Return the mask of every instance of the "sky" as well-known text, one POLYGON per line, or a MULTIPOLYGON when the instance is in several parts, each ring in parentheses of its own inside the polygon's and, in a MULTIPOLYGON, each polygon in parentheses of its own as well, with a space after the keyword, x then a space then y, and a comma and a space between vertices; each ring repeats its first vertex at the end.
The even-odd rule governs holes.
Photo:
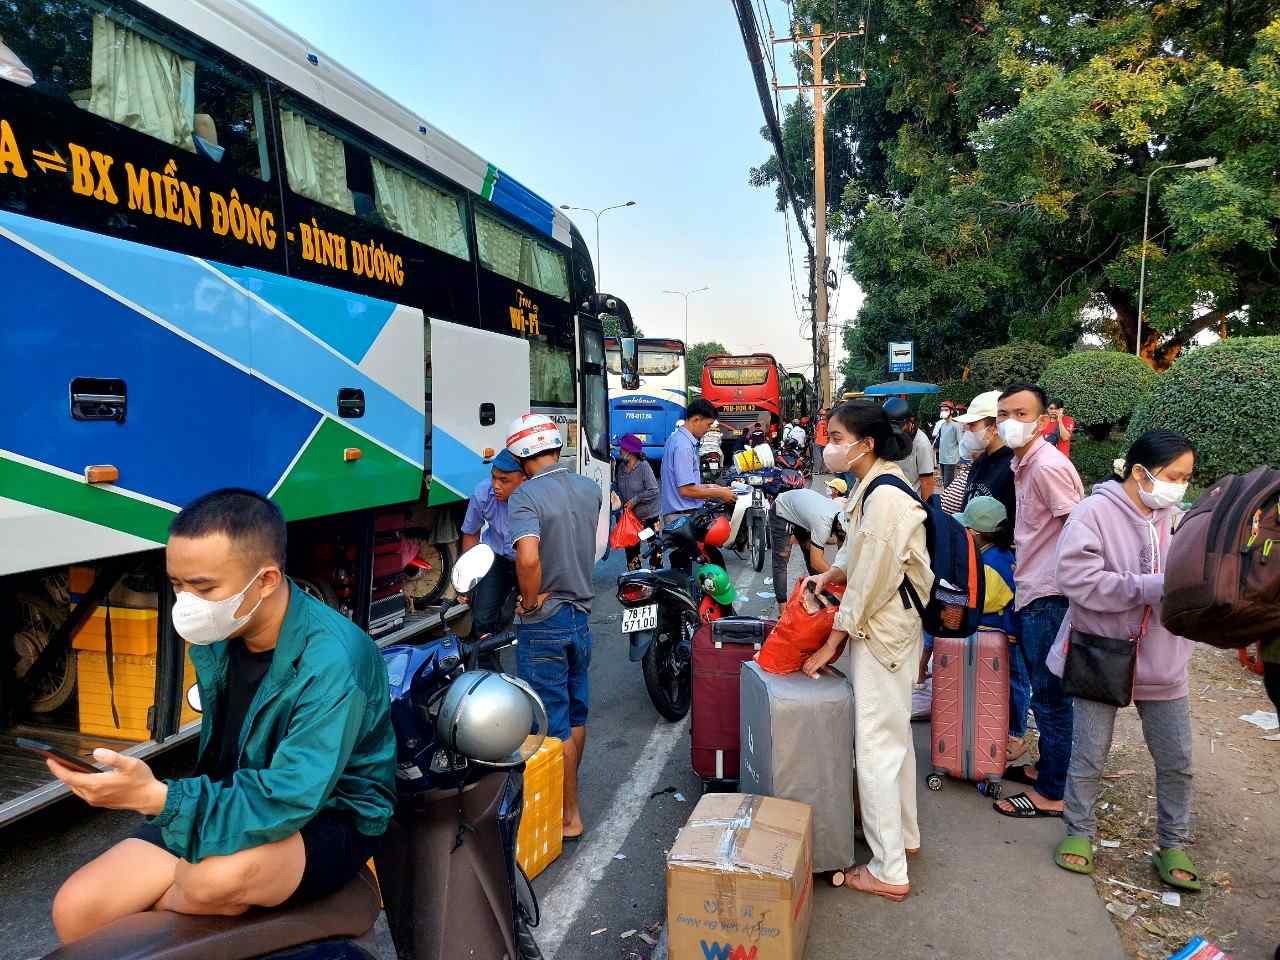
MULTIPOLYGON (((636 206, 605 213, 601 219, 600 289, 623 297, 646 336, 684 337, 684 299, 661 291, 711 287, 689 298, 689 341, 718 340, 735 352, 768 351, 790 369, 809 373, 810 347, 800 333, 790 277, 783 215, 775 210, 774 191, 749 186, 748 170, 768 158, 770 147, 760 134, 763 118, 731 0, 550 0, 537 4, 522 0, 381 0, 359 3, 316 3, 312 0, 253 0, 256 4, 332 58, 554 203, 599 209, 634 199, 636 206)), ((861 292, 845 276, 832 324, 855 316, 861 292)), ((797 291, 807 292, 801 241, 791 224, 797 291)), ((595 217, 570 211, 589 245, 595 246, 595 217)), ((785 20, 783 2, 771 0, 775 25, 785 20)))

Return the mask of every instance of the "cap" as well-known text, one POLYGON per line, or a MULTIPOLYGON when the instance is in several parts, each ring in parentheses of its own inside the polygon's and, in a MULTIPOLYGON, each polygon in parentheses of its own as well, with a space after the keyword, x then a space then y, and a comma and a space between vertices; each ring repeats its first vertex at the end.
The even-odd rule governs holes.
POLYGON ((489 462, 491 466, 492 470, 505 473, 522 473, 523 469, 520 463, 514 455, 508 449, 503 449, 489 462))
POLYGON ((731 604, 738 598, 735 587, 724 568, 714 564, 703 564, 698 571, 698 579, 703 590, 707 593, 718 603, 725 605, 731 604))
POLYGON ((956 515, 956 519, 965 527, 978 532, 989 534, 995 532, 1008 518, 1007 508, 997 499, 987 496, 979 496, 970 500, 964 511, 956 515))
POLYGON ((825 482, 825 485, 837 494, 844 495, 848 493, 848 485, 845 479, 841 477, 835 477, 825 482))
POLYGON ((993 419, 997 417, 997 406, 1001 391, 993 390, 977 395, 969 404, 967 412, 956 418, 959 423, 972 423, 989 418, 993 419))
POLYGON ((643 452, 643 444, 639 437, 633 433, 629 433, 620 438, 619 443, 620 449, 627 452, 638 455, 643 452))

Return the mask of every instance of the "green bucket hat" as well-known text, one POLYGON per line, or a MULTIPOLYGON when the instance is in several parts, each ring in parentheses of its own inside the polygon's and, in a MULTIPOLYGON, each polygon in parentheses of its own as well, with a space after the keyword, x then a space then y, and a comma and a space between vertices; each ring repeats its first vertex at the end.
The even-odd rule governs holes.
POLYGON ((713 564, 703 564, 698 571, 698 577, 701 588, 717 602, 723 605, 731 605, 737 598, 736 588, 723 567, 713 564))
POLYGON ((954 516, 964 526, 972 530, 986 534, 994 533, 1007 519, 1007 510, 999 500, 988 496, 981 496, 972 498, 964 511, 954 516))

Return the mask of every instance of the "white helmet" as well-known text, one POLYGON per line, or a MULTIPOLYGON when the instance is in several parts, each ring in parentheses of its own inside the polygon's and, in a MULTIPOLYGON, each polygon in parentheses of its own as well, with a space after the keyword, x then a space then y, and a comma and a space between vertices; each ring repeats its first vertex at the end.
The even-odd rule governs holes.
POLYGON ((506 449, 518 458, 529 458, 550 450, 558 450, 564 442, 556 425, 548 416, 530 413, 523 415, 512 422, 506 441, 506 449))

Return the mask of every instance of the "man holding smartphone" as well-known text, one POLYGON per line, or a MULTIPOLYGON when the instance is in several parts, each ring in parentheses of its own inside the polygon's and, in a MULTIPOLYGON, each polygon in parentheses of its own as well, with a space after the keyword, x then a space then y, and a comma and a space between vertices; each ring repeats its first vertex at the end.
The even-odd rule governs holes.
POLYGON ((176 595, 172 616, 176 631, 189 642, 203 715, 197 768, 191 777, 160 782, 143 760, 101 748, 93 753, 105 772, 81 773, 50 758, 50 771, 92 806, 137 811, 149 818, 137 831, 70 876, 54 898, 53 922, 64 943, 76 940, 123 916, 152 909, 203 915, 237 915, 255 907, 272 907, 318 899, 346 885, 373 854, 395 807, 395 743, 390 720, 387 676, 382 658, 372 639, 340 614, 296 588, 284 575, 287 530, 277 506, 252 491, 227 489, 200 496, 174 518, 166 551, 166 570, 176 595))

